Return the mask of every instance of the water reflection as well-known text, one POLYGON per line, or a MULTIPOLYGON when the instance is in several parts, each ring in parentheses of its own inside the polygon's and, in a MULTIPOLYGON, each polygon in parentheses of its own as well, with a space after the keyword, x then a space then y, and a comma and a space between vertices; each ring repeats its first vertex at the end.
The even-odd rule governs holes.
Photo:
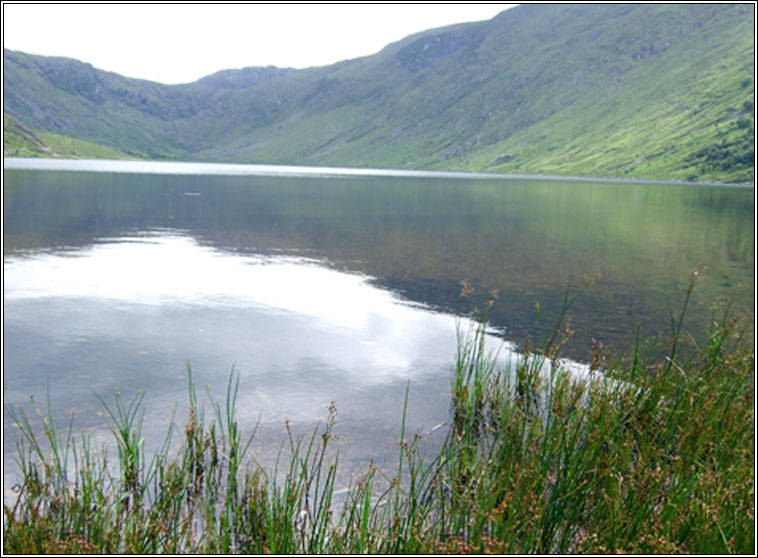
POLYGON ((5 265, 8 282, 5 294, 7 300, 46 297, 86 297, 128 304, 191 304, 211 306, 260 306, 282 311, 293 311, 317 317, 324 321, 353 328, 359 327, 356 302, 366 307, 368 312, 386 313, 397 302, 390 294, 368 286, 366 277, 355 274, 338 273, 314 261, 295 257, 247 256, 225 253, 210 247, 201 246, 190 237, 168 231, 114 239, 102 239, 92 247, 48 254, 36 254, 23 258, 10 258, 5 265))
POLYGON ((540 326, 553 327, 568 282, 600 269, 604 279, 573 307, 575 356, 585 357, 593 337, 617 349, 626 348, 640 322, 646 335, 660 332, 669 324, 668 303, 698 264, 709 267, 690 306, 704 324, 711 317, 708 305, 718 297, 733 297, 737 310, 754 307, 753 191, 685 186, 422 177, 319 176, 238 176, 141 174, 139 164, 127 172, 6 171, 4 186, 4 373, 6 404, 26 403, 32 394, 41 402, 48 381, 53 405, 62 417, 76 411, 78 427, 104 429, 104 413, 93 391, 109 399, 117 387, 126 398, 140 389, 146 392, 145 440, 159 440, 178 401, 178 418, 187 399, 185 362, 190 361, 197 385, 221 399, 232 368, 240 375, 239 417, 248 431, 261 419, 259 451, 267 451, 266 432, 279 442, 285 418, 297 429, 324 419, 331 400, 337 403, 344 452, 359 461, 395 455, 406 384, 411 379, 409 429, 429 429, 448 417, 448 381, 455 357, 455 314, 466 314, 479 300, 461 302, 459 281, 468 277, 481 297, 494 287, 501 293, 491 317, 516 342, 528 334, 540 337, 535 324, 535 302, 541 305, 540 326))
POLYGON ((594 337, 617 352, 629 348, 639 323, 645 336, 658 334, 670 326, 669 306, 679 308, 690 272, 705 265, 686 328, 696 333, 706 331, 712 302, 732 298, 737 309, 754 307, 754 238, 752 189, 660 184, 592 183, 492 178, 332 176, 243 176, 188 174, 138 174, 141 169, 166 165, 129 162, 130 172, 5 171, 4 254, 9 255, 87 248, 109 238, 134 237, 151 230, 182 231, 202 245, 235 254, 308 257, 345 271, 370 276, 373 283, 414 301, 460 315, 469 312, 472 302, 459 299, 459 281, 467 277, 475 288, 474 305, 492 288, 498 288, 502 297, 490 316, 515 341, 544 334, 536 328, 535 303, 541 304, 540 327, 551 327, 558 317, 567 286, 599 270, 604 278, 573 306, 575 337, 564 347, 570 357, 586 359, 594 337))
POLYGON ((6 403, 26 403, 32 394, 41 401, 40 387, 49 382, 54 407, 62 416, 77 413, 77 427, 105 428, 103 413, 93 391, 109 400, 116 389, 128 396, 140 390, 146 392, 146 434, 158 440, 167 426, 172 405, 186 403, 185 361, 190 361, 195 381, 220 400, 232 367, 240 376, 239 419, 250 432, 257 421, 281 435, 284 421, 305 427, 325 418, 328 405, 335 401, 345 425, 341 432, 354 441, 350 452, 366 452, 384 443, 390 451, 399 427, 405 381, 413 380, 413 405, 408 420, 412 428, 428 428, 448 418, 447 382, 455 356, 456 318, 405 302, 392 292, 375 287, 367 276, 342 272, 316 261, 301 258, 233 254, 199 244, 191 237, 176 231, 154 231, 149 234, 108 239, 83 249, 5 257, 5 355, 6 403))
MULTIPOLYGON (((407 304, 391 292, 374 287, 366 276, 341 272, 309 259, 231 254, 201 245, 184 234, 156 232, 148 235, 111 239, 82 250, 6 258, 5 275, 6 326, 12 331, 19 321, 35 321, 30 301, 45 299, 47 316, 41 312, 36 334, 60 340, 67 335, 82 345, 94 338, 141 344, 145 356, 160 347, 182 358, 202 357, 202 350, 225 355, 224 361, 246 369, 277 368, 281 370, 304 369, 303 384, 318 375, 320 383, 325 372, 352 376, 351 383, 368 384, 412 376, 450 363, 454 352, 454 317, 407 304), (90 320, 93 305, 99 305, 106 314, 90 320), (14 314, 25 300, 23 316, 14 314), (50 320, 48 315, 56 315, 64 319, 50 320)), ((113 362, 108 368, 118 368, 121 364, 113 362)))

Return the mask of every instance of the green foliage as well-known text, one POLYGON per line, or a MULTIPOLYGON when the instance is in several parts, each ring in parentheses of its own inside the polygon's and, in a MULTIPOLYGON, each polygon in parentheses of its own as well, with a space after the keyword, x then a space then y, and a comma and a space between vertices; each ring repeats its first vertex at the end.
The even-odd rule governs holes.
MULTIPOLYGON (((746 134, 731 140, 723 139, 720 143, 709 145, 691 154, 687 160, 700 169, 702 173, 708 170, 718 170, 732 173, 741 172, 746 174, 753 169, 755 157, 754 146, 754 140, 752 134, 746 134)), ((737 127, 741 129, 753 126, 751 121, 745 117, 737 121, 737 127)))
POLYGON ((751 127, 752 127, 753 123, 752 120, 742 117, 744 118, 741 118, 736 121, 737 127, 741 129, 745 129, 751 127))
MULTIPOLYGON (((275 470, 265 470, 251 456, 235 421, 236 379, 230 376, 225 405, 211 403, 214 419, 206 421, 189 372, 189 410, 181 446, 170 445, 171 429, 161 447, 148 460, 141 436, 141 394, 127 404, 117 394, 115 406, 107 407, 118 452, 115 468, 85 433, 80 436, 34 406, 41 423, 42 439, 21 408, 8 411, 21 433, 17 454, 21 475, 15 501, 4 504, 4 553, 136 553, 345 554, 498 553, 502 554, 639 553, 754 554, 754 349, 751 332, 727 314, 714 322, 706 343, 698 347, 681 328, 687 303, 673 322, 668 340, 635 345, 627 357, 613 358, 597 344, 583 376, 571 371, 558 355, 569 329, 557 324, 538 349, 518 355, 505 369, 496 365, 497 353, 484 349, 490 301, 470 329, 459 332, 459 358, 452 379, 451 416, 447 438, 439 453, 429 460, 419 450, 420 437, 407 438, 403 409, 396 473, 388 476, 373 466, 349 488, 344 504, 336 503, 335 480, 339 459, 327 450, 334 436, 336 408, 332 406, 324 426, 299 439, 289 430, 275 470)), ((564 315, 576 298, 566 293, 564 315)), ((686 298, 694 287, 694 274, 686 298)))

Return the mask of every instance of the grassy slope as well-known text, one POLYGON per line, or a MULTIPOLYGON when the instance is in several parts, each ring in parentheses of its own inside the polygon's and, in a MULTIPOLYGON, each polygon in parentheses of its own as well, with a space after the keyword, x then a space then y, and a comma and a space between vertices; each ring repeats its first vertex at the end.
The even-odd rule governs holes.
POLYGON ((733 33, 724 33, 728 13, 720 13, 705 22, 697 34, 684 41, 672 52, 663 53, 659 64, 641 67, 622 87, 617 97, 592 98, 554 116, 474 157, 465 167, 480 168, 497 153, 524 153, 523 159, 493 166, 497 170, 629 177, 753 181, 752 174, 743 168, 726 171, 713 168, 690 156, 703 147, 741 139, 745 143, 753 144, 753 82, 751 21, 745 18, 733 33), (602 122, 600 126, 587 128, 587 121, 602 122), (704 57, 688 56, 697 49, 704 57))
POLYGON ((125 78, 73 61, 5 52, 5 111, 30 127, 70 135, 147 157, 249 162, 440 169, 651 178, 752 181, 754 170, 753 8, 748 5, 525 5, 505 12, 488 22, 458 25, 420 33, 390 45, 378 54, 325 67, 297 71, 245 69, 178 87, 125 78))
POLYGON ((110 147, 58 134, 30 130, 11 117, 4 115, 4 156, 11 157, 91 158, 106 159, 129 159, 133 157, 110 147))
POLYGON ((66 58, 43 57, 4 50, 4 112, 29 127, 112 147, 136 157, 161 158, 176 157, 193 147, 191 140, 181 133, 183 117, 191 113, 192 96, 183 95, 176 88, 147 81, 126 78, 114 73, 97 70, 90 65, 66 58))
MULTIPOLYGON (((317 78, 334 81, 353 94, 329 111, 298 111, 290 107, 288 118, 254 130, 227 146, 226 156, 240 161, 332 164, 628 177, 752 181, 752 149, 748 163, 721 168, 693 155, 703 147, 739 140, 738 151, 753 144, 752 28, 744 6, 725 9, 659 6, 598 8, 554 5, 545 12, 508 12, 483 26, 459 26, 413 36, 351 66, 325 68, 317 78), (450 55, 402 64, 415 47, 421 54, 431 39, 457 33, 464 45, 450 55)), ((271 90, 277 83, 263 84, 271 90)))

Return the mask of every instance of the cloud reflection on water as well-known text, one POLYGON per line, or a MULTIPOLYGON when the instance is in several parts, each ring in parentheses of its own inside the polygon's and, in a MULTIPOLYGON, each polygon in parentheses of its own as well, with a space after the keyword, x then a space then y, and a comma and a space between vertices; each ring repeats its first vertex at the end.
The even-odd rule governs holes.
MULTIPOLYGON (((259 398, 255 407, 304 419, 312 417, 314 404, 322 416, 323 405, 341 395, 350 399, 354 391, 371 385, 444 372, 444 383, 455 359, 455 317, 406 303, 393 293, 373 286, 369 277, 341 272, 316 261, 299 258, 231 254, 198 244, 194 239, 176 232, 165 232, 106 240, 82 250, 5 258, 5 297, 10 309, 6 326, 26 323, 26 331, 35 331, 37 347, 52 339, 70 348, 93 351, 102 356, 101 364, 123 380, 133 369, 135 354, 165 356, 165 362, 152 361, 152 367, 176 370, 168 375, 175 381, 177 365, 186 359, 204 371, 215 366, 215 375, 235 367, 246 378, 256 378, 256 384, 242 397, 259 398), (45 313, 59 316, 55 321, 45 318, 45 313), (120 346, 133 348, 121 355, 120 346)), ((151 380, 160 386, 160 372, 151 380)), ((51 347, 51 360, 60 360, 51 347)))
MULTIPOLYGON (((260 425, 259 439, 271 441, 281 434, 285 420, 302 431, 325 419, 327 406, 334 400, 340 413, 339 433, 347 440, 341 451, 356 463, 387 459, 395 451, 406 383, 411 382, 407 427, 428 430, 449 417, 449 379, 456 359, 456 328, 469 326, 454 316, 404 302, 397 294, 375 287, 368 276, 342 272, 317 261, 300 258, 243 255, 200 245, 191 237, 174 230, 104 240, 84 249, 6 256, 4 263, 6 397, 11 404, 28 403, 29 394, 41 399, 48 380, 54 405, 65 415, 75 411, 79 425, 106 434, 105 414, 92 391, 108 398, 118 389, 127 399, 138 390, 146 391, 145 438, 160 441, 176 404, 180 412, 187 400, 183 362, 190 361, 198 388, 208 386, 215 400, 222 400, 231 369, 241 378, 236 417, 245 433, 260 425)), ((513 347, 492 336, 488 341, 506 360, 513 347)), ((255 451, 272 452, 264 443, 255 451)))

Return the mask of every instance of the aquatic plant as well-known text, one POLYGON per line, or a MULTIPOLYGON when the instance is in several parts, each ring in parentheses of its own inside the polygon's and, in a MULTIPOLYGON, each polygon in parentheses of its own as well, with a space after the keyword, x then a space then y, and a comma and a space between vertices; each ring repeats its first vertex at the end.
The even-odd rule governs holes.
MULTIPOLYGON (((336 406, 330 406, 326 422, 304 437, 296 437, 289 427, 276 466, 269 471, 252 458, 249 449, 254 432, 244 440, 234 416, 238 382, 232 373, 223 405, 211 401, 212 414, 206 419, 188 367, 188 412, 180 444, 172 442, 174 427, 150 458, 141 435, 141 393, 127 403, 117 393, 114 406, 105 404, 115 441, 116 462, 88 434, 74 434, 72 422, 61 426, 52 414, 33 406, 42 435, 21 407, 6 410, 21 432, 17 450, 20 478, 13 501, 4 505, 4 552, 11 553, 425 553, 754 553, 754 347, 749 325, 727 313, 713 323, 705 344, 698 344, 681 330, 682 314, 672 317, 672 331, 664 343, 638 341, 627 356, 611 357, 596 343, 585 375, 577 375, 560 360, 558 349, 571 328, 556 326, 539 345, 504 368, 486 344, 488 305, 467 328, 459 327, 457 363, 451 377, 451 409, 447 435, 441 450, 430 457, 421 452, 421 435, 406 436, 407 393, 401 420, 397 468, 386 472, 373 465, 349 487, 340 503, 334 486, 340 457, 328 449, 335 436, 336 406)), ((563 317, 574 299, 566 295, 563 317)))

